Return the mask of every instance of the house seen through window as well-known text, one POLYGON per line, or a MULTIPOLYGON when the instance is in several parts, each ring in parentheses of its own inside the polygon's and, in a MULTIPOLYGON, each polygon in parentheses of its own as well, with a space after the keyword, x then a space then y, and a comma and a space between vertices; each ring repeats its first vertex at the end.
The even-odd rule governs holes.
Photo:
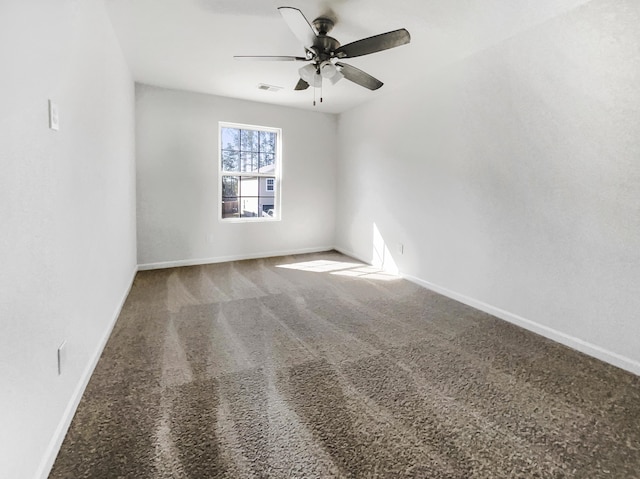
POLYGON ((280 129, 225 123, 220 123, 220 177, 221 181, 220 216, 223 220, 263 220, 280 219, 279 205, 280 129))

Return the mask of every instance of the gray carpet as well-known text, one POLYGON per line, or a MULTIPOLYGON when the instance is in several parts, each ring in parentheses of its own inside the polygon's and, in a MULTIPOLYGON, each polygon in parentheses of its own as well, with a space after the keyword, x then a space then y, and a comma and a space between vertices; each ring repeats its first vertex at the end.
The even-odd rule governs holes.
POLYGON ((581 354, 403 280, 383 275, 335 252, 140 272, 78 409, 51 474, 50 478, 406 478, 640 478, 640 378, 581 354))

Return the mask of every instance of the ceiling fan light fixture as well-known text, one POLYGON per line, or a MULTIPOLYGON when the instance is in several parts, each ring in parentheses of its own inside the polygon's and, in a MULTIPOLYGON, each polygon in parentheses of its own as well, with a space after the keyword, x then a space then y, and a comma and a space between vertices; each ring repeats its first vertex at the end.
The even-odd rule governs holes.
POLYGON ((338 71, 336 67, 331 61, 327 60, 323 61, 320 65, 320 73, 324 78, 331 79, 338 73, 338 71))
POLYGON ((315 69, 313 65, 312 64, 308 64, 298 70, 299 74, 301 78, 309 83, 311 83, 314 75, 316 74, 315 69))
POLYGON ((322 77, 316 72, 316 67, 312 64, 308 64, 298 70, 300 77, 310 85, 310 86, 318 88, 321 86, 322 77))

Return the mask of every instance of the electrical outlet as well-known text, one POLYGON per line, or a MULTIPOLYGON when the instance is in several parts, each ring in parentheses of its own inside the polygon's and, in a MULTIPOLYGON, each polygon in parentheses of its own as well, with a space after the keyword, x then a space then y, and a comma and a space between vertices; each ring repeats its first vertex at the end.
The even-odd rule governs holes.
POLYGON ((404 251, 404 245, 402 243, 398 243, 397 246, 397 253, 401 255, 403 255, 404 251))
POLYGON ((66 366, 66 341, 63 341, 60 345, 57 350, 57 357, 58 375, 61 375, 63 370, 63 366, 66 366))

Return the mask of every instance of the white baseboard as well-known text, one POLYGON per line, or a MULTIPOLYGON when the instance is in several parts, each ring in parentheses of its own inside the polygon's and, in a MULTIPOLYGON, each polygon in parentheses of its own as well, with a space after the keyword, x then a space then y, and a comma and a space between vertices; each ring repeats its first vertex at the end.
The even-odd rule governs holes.
POLYGON ((535 322, 475 299, 410 275, 400 273, 402 277, 421 286, 438 293, 516 325, 552 340, 635 374, 640 376, 640 362, 613 352, 573 336, 535 322))
POLYGON ((62 417, 49 444, 37 471, 35 477, 41 479, 46 479, 49 475, 80 401, 94 370, 105 347, 130 291, 138 269, 134 267, 128 287, 126 288, 98 345, 91 360, 86 366, 66 408, 62 417))
POLYGON ((139 271, 158 269, 209 264, 233 261, 264 258, 300 254, 314 253, 328 251, 334 249, 333 245, 324 247, 316 247, 293 250, 262 252, 243 255, 236 255, 180 260, 160 262, 140 264, 138 266, 139 271))

